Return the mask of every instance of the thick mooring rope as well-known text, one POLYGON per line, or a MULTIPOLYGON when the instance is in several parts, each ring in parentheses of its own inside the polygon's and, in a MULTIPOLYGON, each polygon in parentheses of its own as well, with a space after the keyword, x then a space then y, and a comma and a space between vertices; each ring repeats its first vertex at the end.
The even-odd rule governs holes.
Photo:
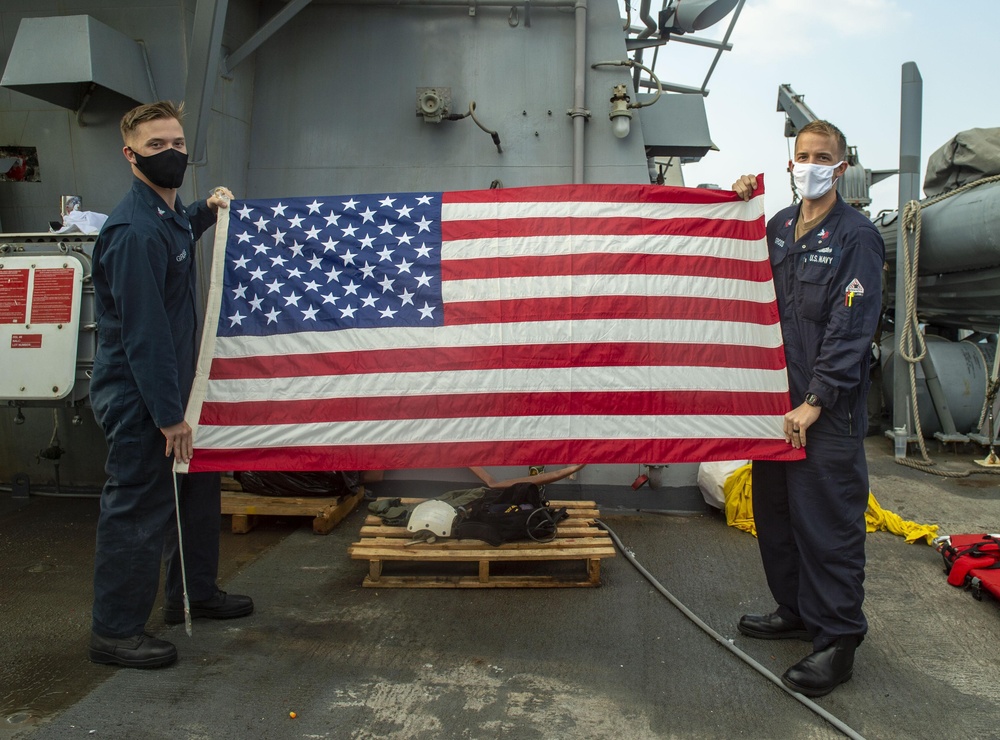
POLYGON ((932 471, 926 468, 935 464, 928 454, 922 431, 917 399, 915 365, 923 360, 927 353, 925 338, 920 330, 916 307, 919 254, 923 209, 954 196, 985 184, 1000 181, 1000 175, 995 175, 968 183, 954 190, 943 193, 924 202, 912 200, 905 204, 902 216, 902 236, 897 257, 897 270, 904 269, 905 310, 899 344, 899 356, 908 363, 908 373, 910 385, 910 399, 915 433, 923 459, 923 464, 897 457, 897 463, 948 477, 962 477, 981 472, 996 474, 1000 472, 991 470, 951 473, 932 471), (909 255, 912 241, 912 261, 909 255))

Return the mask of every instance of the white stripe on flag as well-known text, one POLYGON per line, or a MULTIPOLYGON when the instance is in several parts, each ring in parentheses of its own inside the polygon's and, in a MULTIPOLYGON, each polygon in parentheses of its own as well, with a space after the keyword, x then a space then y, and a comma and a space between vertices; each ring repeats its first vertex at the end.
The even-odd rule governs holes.
POLYGON ((526 300, 551 297, 646 296, 742 300, 757 303, 769 303, 775 300, 773 285, 769 282, 756 282, 723 278, 680 275, 649 275, 621 274, 617 275, 589 275, 537 276, 489 279, 449 280, 442 283, 442 296, 446 304, 456 302, 508 299, 526 300))
POLYGON ((785 371, 720 368, 660 367, 619 367, 610 374, 606 368, 577 367, 553 369, 519 369, 315 376, 280 378, 225 380, 209 380, 206 400, 221 402, 314 400, 349 397, 401 397, 429 394, 433 395, 550 392, 611 392, 626 391, 675 392, 707 391, 712 392, 782 393, 787 387, 785 371))
POLYGON ((368 352, 386 349, 417 349, 431 346, 454 347, 549 344, 559 337, 565 342, 584 343, 611 342, 644 343, 666 341, 677 344, 692 343, 722 345, 728 346, 774 348, 782 346, 781 336, 777 326, 767 327, 727 321, 632 320, 596 321, 573 321, 571 328, 566 321, 512 323, 426 328, 387 328, 349 329, 338 331, 333 346, 329 332, 303 332, 295 334, 267 336, 220 337, 215 340, 216 358, 310 354, 317 351, 351 351, 368 352))
POLYGON ((571 440, 604 439, 610 440, 673 439, 724 439, 744 437, 767 439, 778 439, 783 437, 780 417, 728 416, 721 426, 716 419, 701 416, 608 416, 568 416, 494 417, 361 421, 239 427, 200 426, 198 448, 210 449, 251 448, 273 448, 291 446, 426 444, 449 442, 494 442, 562 439, 571 440))

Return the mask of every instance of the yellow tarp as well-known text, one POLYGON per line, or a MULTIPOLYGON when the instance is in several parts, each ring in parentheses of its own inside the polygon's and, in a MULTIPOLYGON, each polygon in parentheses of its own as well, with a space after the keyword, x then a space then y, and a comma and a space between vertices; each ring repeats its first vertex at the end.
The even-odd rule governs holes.
POLYGON ((924 538, 926 544, 931 545, 939 529, 938 525, 922 524, 902 519, 899 515, 881 508, 874 496, 870 492, 868 507, 865 514, 866 524, 866 531, 871 532, 882 530, 905 537, 907 543, 912 543, 924 538))
POLYGON ((737 469, 726 479, 723 489, 727 524, 756 536, 756 529, 754 524, 752 508, 752 496, 751 465, 747 464, 737 469))
MULTIPOLYGON (((752 507, 752 494, 751 465, 747 464, 737 469, 727 478, 723 488, 727 524, 756 536, 752 507)), ((895 513, 882 509, 870 491, 868 507, 865 513, 866 531, 871 532, 881 530, 905 537, 907 544, 923 539, 929 546, 937 535, 939 525, 921 524, 905 520, 895 513)))

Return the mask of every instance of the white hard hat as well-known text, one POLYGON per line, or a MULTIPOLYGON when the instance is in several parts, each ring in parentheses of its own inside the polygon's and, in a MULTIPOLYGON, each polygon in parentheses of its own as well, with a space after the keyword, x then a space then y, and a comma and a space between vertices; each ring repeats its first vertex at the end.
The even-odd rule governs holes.
POLYGON ((426 530, 437 536, 449 537, 457 515, 456 509, 447 503, 436 500, 428 500, 417 505, 410 514, 407 526, 407 531, 414 532, 426 530))

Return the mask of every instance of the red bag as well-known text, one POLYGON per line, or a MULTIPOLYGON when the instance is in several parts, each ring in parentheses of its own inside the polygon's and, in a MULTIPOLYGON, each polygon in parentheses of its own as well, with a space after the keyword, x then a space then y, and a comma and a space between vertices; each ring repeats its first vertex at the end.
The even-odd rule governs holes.
POLYGON ((935 540, 937 551, 941 553, 944 560, 944 569, 948 576, 948 583, 957 587, 964 587, 970 590, 975 598, 981 600, 983 589, 1000 600, 1000 534, 967 534, 941 537, 935 540))

